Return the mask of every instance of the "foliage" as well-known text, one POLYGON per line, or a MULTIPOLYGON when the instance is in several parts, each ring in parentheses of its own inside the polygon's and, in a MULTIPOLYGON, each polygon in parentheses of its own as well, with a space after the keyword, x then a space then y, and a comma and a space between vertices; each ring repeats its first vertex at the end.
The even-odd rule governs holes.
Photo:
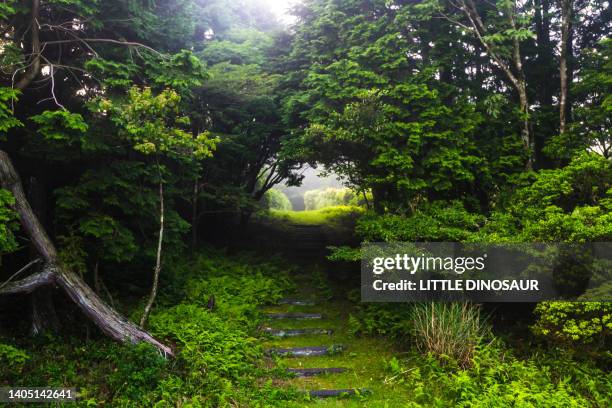
MULTIPOLYGON (((274 92, 278 86, 279 77, 260 65, 243 61, 221 61, 210 67, 211 78, 198 92, 198 99, 206 103, 205 122, 213 134, 218 135, 219 139, 215 160, 206 164, 205 171, 211 175, 204 191, 205 197, 215 205, 221 208, 230 207, 236 211, 248 214, 257 208, 257 203, 269 189, 284 179, 290 184, 296 182, 299 177, 295 172, 297 164, 292 158, 282 153, 285 145, 291 136, 283 131, 279 109, 279 104, 274 92)), ((250 48, 246 51, 259 55, 257 51, 250 48)), ((264 46, 266 41, 259 45, 264 46)))
POLYGON ((592 153, 584 153, 574 158, 566 167, 550 170, 542 170, 531 176, 525 184, 514 191, 507 203, 494 212, 479 237, 483 242, 501 240, 543 242, 574 242, 607 241, 612 236, 611 197, 612 166, 609 160, 592 153))
POLYGON ((108 384, 114 392, 129 401, 136 401, 142 399, 147 393, 155 389, 161 379, 164 375, 168 361, 164 358, 150 345, 145 343, 142 343, 131 347, 127 347, 121 354, 111 355, 110 359, 115 368, 113 372, 108 379, 108 384))
POLYGON ((189 118, 179 115, 179 106, 181 99, 178 93, 167 88, 155 96, 150 88, 140 89, 134 87, 129 90, 126 104, 117 106, 109 100, 101 100, 96 108, 100 111, 112 111, 111 120, 119 128, 121 133, 133 146, 135 150, 144 154, 163 154, 176 159, 183 160, 187 157, 201 158, 210 156, 215 144, 215 140, 208 137, 205 132, 194 136, 190 133, 182 129, 190 123, 189 118))
MULTIPOLYGON (((0 382, 26 386, 32 382, 54 386, 78 387, 83 404, 134 407, 148 407, 156 404, 207 407, 225 406, 238 403, 244 406, 283 406, 284 400, 297 397, 295 393, 282 391, 272 384, 261 385, 260 378, 268 373, 259 363, 263 356, 261 341, 255 334, 262 318, 260 305, 274 303, 295 287, 288 277, 286 262, 272 256, 265 259, 249 253, 226 254, 222 251, 205 249, 193 261, 181 260, 167 267, 168 271, 161 285, 168 285, 167 290, 162 290, 159 305, 151 315, 150 328, 155 337, 173 343, 176 359, 167 360, 149 345, 121 345, 97 336, 88 340, 73 333, 54 338, 49 336, 26 339, 20 348, 0 342, 0 382), (209 298, 214 295, 215 303, 211 311, 208 306, 209 298)), ((126 304, 131 310, 135 304, 126 304)))
POLYGON ((604 350, 608 347, 612 330, 612 305, 607 302, 560 302, 551 301, 539 303, 534 311, 538 318, 532 329, 535 334, 553 342, 574 349, 578 346, 585 346, 604 350))
POLYGON ((263 196, 262 201, 262 207, 267 209, 271 209, 285 211, 292 211, 292 204, 286 194, 285 194, 279 190, 273 188, 265 192, 263 196))
POLYGON ((56 110, 54 111, 45 111, 39 115, 33 116, 29 119, 38 125, 38 133, 45 139, 49 141, 60 141, 65 142, 69 146, 76 143, 83 144, 87 141, 83 138, 88 129, 88 126, 81 115, 77 113, 71 113, 65 110, 56 110))
POLYGON ((0 4, 0 19, 5 20, 3 19, 7 19, 10 16, 15 13, 16 10, 15 10, 14 6, 15 0, 8 0, 0 4))
POLYGON ((501 344, 493 344, 476 350, 471 368, 463 369, 441 364, 432 356, 415 355, 408 360, 389 365, 396 377, 395 381, 400 381, 411 390, 413 401, 411 406, 446 406, 469 407, 514 406, 556 407, 560 406, 583 407, 592 407, 605 406, 612 384, 609 373, 605 373, 587 362, 579 363, 562 354, 549 354, 539 355, 535 353, 527 359, 519 359, 501 344))
POLYGON ((23 368, 24 364, 31 358, 25 351, 8 344, 0 343, 0 360, 3 366, 19 371, 23 368))
POLYGON ((13 128, 23 126, 22 122, 17 119, 13 114, 13 110, 11 105, 15 103, 20 92, 10 88, 0 87, 0 136, 4 138, 7 131, 13 128))
MULTIPOLYGON (((155 169, 141 162, 129 161, 110 161, 102 168, 93 169, 84 173, 75 184, 56 190, 58 219, 63 227, 61 235, 66 243, 76 239, 80 240, 81 249, 86 250, 88 259, 119 263, 133 260, 145 256, 153 256, 154 234, 159 227, 157 222, 158 200, 155 184, 157 180, 157 173, 155 169), (135 190, 134 186, 141 187, 135 190)), ((179 250, 184 247, 182 235, 188 229, 188 225, 173 208, 173 201, 177 198, 175 189, 166 189, 166 210, 167 228, 165 239, 167 247, 179 250)))
POLYGON ((407 242, 430 241, 454 241, 458 242, 467 240, 473 232, 478 231, 485 219, 481 214, 469 213, 460 202, 436 202, 419 207, 414 213, 406 216, 389 214, 385 215, 379 215, 372 213, 368 213, 358 220, 356 231, 363 239, 371 242, 382 241, 403 241, 407 242))
MULTIPOLYGON (((126 347, 79 336, 80 320, 71 313, 62 337, 17 338, 12 345, 0 344, 0 379, 3 384, 78 386, 85 406, 281 406, 289 396, 277 388, 257 362, 263 355, 253 332, 262 319, 258 306, 274 301, 293 287, 282 263, 209 250, 192 262, 184 261, 185 234, 191 225, 195 251, 200 226, 220 241, 237 213, 244 224, 261 203, 272 210, 257 221, 352 228, 357 217, 356 235, 364 241, 596 242, 612 239, 612 173, 610 161, 611 53, 609 1, 573 0, 569 43, 560 44, 560 2, 500 0, 474 3, 474 13, 466 15, 459 0, 308 0, 295 7, 295 24, 289 30, 281 27, 261 0, 77 1, 0 2, 0 24, 3 37, 0 49, 0 148, 13 158, 36 213, 59 246, 61 262, 79 273, 100 269, 122 310, 138 313, 129 291, 140 297, 138 288, 154 254, 159 215, 159 191, 163 189, 166 228, 163 258, 168 268, 150 326, 157 336, 177 347, 177 361, 166 363, 145 346, 126 347), (304 165, 323 166, 340 177, 350 190, 309 193, 307 206, 314 211, 294 212, 272 187, 280 183, 299 185, 304 165), (559 134, 560 82, 559 49, 568 51, 568 131, 559 134), (520 135, 526 121, 533 136, 533 151, 525 151, 520 135), (525 84, 528 112, 517 109, 520 84, 525 84), (535 169, 525 169, 526 156, 534 154, 535 169), (483 25, 477 32, 470 21, 477 14, 483 25)), ((397 359, 389 363, 394 377, 412 390, 409 405, 434 406, 606 406, 610 393, 610 375, 579 359, 582 352, 608 352, 610 310, 605 303, 544 303, 537 306, 532 331, 548 349, 521 359, 500 345, 482 347, 478 312, 455 305, 360 304, 350 318, 351 329, 356 335, 383 334, 406 346, 413 344, 432 355, 414 357, 412 367, 397 359), (551 353, 558 344, 575 351, 571 357, 551 353)), ((3 278, 27 256, 31 245, 16 234, 18 222, 10 193, 0 189, 0 247, 3 278)), ((354 261, 360 258, 355 248, 339 247, 330 258, 354 261)), ((326 275, 318 272, 313 280, 321 285, 326 275)), ((55 299, 59 311, 66 311, 62 299, 55 299)), ((531 338, 521 337, 521 345, 529 348, 531 338)))
POLYGON ((225 35, 225 39, 208 43, 204 49, 200 54, 201 58, 206 61, 212 66, 224 62, 228 62, 232 64, 238 65, 263 66, 266 62, 267 52, 273 45, 273 37, 268 33, 253 29, 237 29, 229 32, 225 35))
POLYGON ((15 203, 15 198, 10 192, 4 189, 0 189, 0 254, 8 253, 16 250, 19 247, 14 234, 19 228, 18 219, 18 214, 11 208, 15 203))
POLYGON ((404 304, 381 304, 377 305, 369 305, 361 306, 356 314, 351 315, 349 322, 351 326, 351 330, 355 335, 364 334, 385 336, 394 340, 401 341, 412 335, 413 331, 413 326, 410 317, 411 310, 409 306, 404 304))
POLYGON ((329 188, 305 191, 304 196, 305 210, 317 210, 326 207, 354 204, 356 201, 355 193, 351 190, 346 188, 341 189, 329 187, 329 188))
POLYGON ((247 254, 230 257, 215 251, 208 251, 197 259, 183 272, 185 285, 182 290, 186 299, 182 303, 154 314, 151 318, 151 328, 158 336, 172 340, 179 346, 183 376, 171 375, 161 383, 157 390, 172 390, 168 392, 162 391, 163 398, 168 402, 181 400, 184 395, 194 404, 205 406, 220 406, 250 393, 255 384, 257 374, 256 363, 262 356, 262 349, 253 334, 261 319, 260 305, 271 303, 281 298, 292 286, 277 260, 264 262, 247 254), (210 298, 214 296, 214 309, 208 310, 210 298), (205 373, 205 375, 193 375, 189 373, 205 373))
POLYGON ((586 50, 582 57, 581 79, 572 90, 580 100, 584 101, 574 109, 575 120, 567 134, 554 136, 547 145, 544 150, 548 155, 562 162, 569 160, 578 153, 586 149, 594 151, 609 159, 612 155, 612 100, 610 96, 612 92, 612 39, 608 38, 602 40, 591 49, 586 50))
MULTIPOLYGON (((235 386, 243 384, 247 375, 251 375, 256 359, 262 356, 261 348, 256 346, 256 340, 242 327, 229 319, 215 314, 194 304, 181 304, 154 316, 151 320, 151 329, 158 335, 176 341, 180 348, 179 359, 185 363, 188 372, 208 374, 189 378, 182 386, 195 393, 191 398, 194 403, 200 402, 204 405, 217 406, 227 402, 231 397, 231 389, 235 386)), ((180 399, 180 394, 174 392, 172 399, 180 399)))

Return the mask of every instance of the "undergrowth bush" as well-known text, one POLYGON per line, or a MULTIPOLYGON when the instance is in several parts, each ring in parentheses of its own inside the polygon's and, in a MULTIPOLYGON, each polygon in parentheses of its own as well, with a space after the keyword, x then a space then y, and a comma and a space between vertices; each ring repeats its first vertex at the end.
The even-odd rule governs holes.
POLYGON ((406 340, 412 333, 412 326, 410 317, 411 305, 407 303, 360 303, 360 290, 354 290, 348 293, 348 298, 357 305, 354 312, 349 315, 349 330, 355 335, 378 335, 385 336, 398 342, 406 340))
MULTIPOLYGON (((269 257, 264 260, 251 253, 228 254, 222 251, 206 249, 194 260, 175 263, 166 267, 160 291, 160 300, 150 317, 149 329, 155 337, 173 347, 176 357, 167 361, 147 343, 134 346, 120 345, 106 338, 86 339, 75 334, 63 337, 39 336, 17 346, 0 341, 0 382, 17 386, 31 386, 35 384, 57 387, 76 387, 79 391, 79 406, 140 407, 212 407, 243 406, 262 407, 283 406, 286 400, 299 398, 296 391, 280 389, 265 379, 269 370, 261 366, 263 353, 256 331, 262 317, 259 306, 275 302, 293 287, 286 264, 279 258, 269 257), (211 296, 214 296, 214 306, 209 310, 211 296)), ((139 315, 139 310, 133 310, 133 315, 139 315)))
POLYGON ((126 399, 136 401, 140 400, 149 392, 154 391, 159 382, 164 375, 166 366, 168 362, 153 346, 146 343, 141 343, 134 346, 123 348, 121 353, 113 354, 109 355, 109 359, 115 368, 107 379, 109 388, 113 390, 113 393, 126 399))
POLYGON ((595 350, 609 349, 610 343, 610 333, 612 333, 612 304, 608 302, 565 302, 552 301, 539 303, 534 311, 538 318, 532 329, 535 334, 547 340, 570 348, 585 347, 595 350))
POLYGON ((151 329, 155 335, 173 342, 177 347, 177 362, 180 366, 180 375, 172 377, 164 382, 162 386, 179 383, 181 388, 171 395, 173 405, 182 398, 188 398, 192 404, 200 404, 204 406, 217 406, 226 404, 235 397, 234 389, 247 388, 249 384, 255 381, 257 372, 255 368, 257 360, 262 357, 262 351, 256 338, 252 337, 246 327, 222 314, 212 312, 196 304, 181 304, 156 314, 151 320, 151 329))
MULTIPOLYGON (((421 353, 434 355, 442 362, 456 363, 461 366, 470 366, 476 348, 486 339, 492 336, 489 325, 477 306, 465 303, 429 303, 419 304, 397 303, 366 303, 358 306, 355 313, 349 316, 349 329, 354 335, 364 334, 384 336, 393 340, 401 346, 406 347, 414 345, 421 353)), ((349 295, 353 300, 360 295, 356 292, 349 295)))
POLYGON ((515 357, 500 343, 479 347, 474 354, 472 367, 466 368, 441 363, 435 356, 415 354, 408 359, 402 360, 394 359, 386 363, 389 374, 387 381, 402 384, 411 390, 411 401, 405 405, 411 407, 451 406, 462 407, 607 407, 612 390, 612 377, 589 363, 578 363, 564 354, 536 353, 524 360, 515 357))
POLYGON ((199 407, 240 405, 238 401, 269 398, 260 393, 257 381, 263 374, 257 363, 263 358, 263 352, 255 332, 262 318, 259 306, 274 303, 294 287, 288 275, 288 268, 278 258, 270 258, 265 261, 252 254, 246 253, 228 255, 222 252, 209 249, 202 253, 195 261, 177 268, 178 280, 183 282, 182 290, 175 290, 174 298, 182 298, 181 303, 160 310, 152 315, 150 324, 151 330, 156 336, 175 344, 177 349, 176 370, 160 382, 155 397, 168 404, 199 407))
POLYGON ((0 365, 8 368, 14 370, 21 370, 26 362, 31 358, 25 351, 15 347, 11 345, 0 343, 0 365))

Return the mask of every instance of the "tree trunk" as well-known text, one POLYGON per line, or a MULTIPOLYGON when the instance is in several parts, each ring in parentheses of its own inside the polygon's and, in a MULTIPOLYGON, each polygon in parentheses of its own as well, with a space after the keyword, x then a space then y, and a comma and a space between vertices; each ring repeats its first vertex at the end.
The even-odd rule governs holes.
POLYGON ((519 80, 518 90, 519 96, 519 106, 522 117, 522 124, 521 137, 524 148, 528 155, 526 166, 526 170, 533 170, 534 163, 533 162, 533 149, 534 151, 533 139, 531 129, 530 116, 526 86, 526 82, 519 80))
POLYGON ((34 214, 25 196, 21 182, 9 157, 4 151, 0 151, 0 185, 11 192, 15 198, 14 210, 18 213, 23 228, 45 263, 42 272, 34 274, 22 280, 10 283, 0 288, 0 295, 22 293, 29 293, 41 287, 55 283, 66 293, 88 318, 96 324, 102 332, 117 341, 125 343, 149 342, 165 355, 173 355, 172 350, 109 307, 83 280, 79 275, 69 270, 58 263, 56 249, 37 218, 34 214))
MULTIPOLYGON (((533 135, 531 129, 530 113, 529 102, 527 92, 527 83, 522 60, 519 40, 515 37, 513 40, 513 47, 512 58, 516 72, 516 86, 519 96, 520 108, 523 124, 521 134, 523 144, 528 156, 526 164, 526 170, 533 170, 534 164, 534 144, 533 135)), ((513 29, 517 29, 516 20, 516 3, 508 4, 508 8, 507 12, 510 23, 513 29)))
POLYGON ((52 295, 52 287, 48 286, 42 286, 35 290, 31 295, 32 316, 30 332, 34 335, 38 335, 46 332, 50 332, 59 329, 59 320, 56 313, 52 295))
MULTIPOLYGON (((537 56, 538 69, 532 75, 537 91, 537 99, 541 106, 540 111, 544 113, 557 108, 553 106, 553 96, 555 92, 555 83, 550 79, 555 76, 558 65, 555 60, 551 39, 550 17, 551 11, 550 0, 534 0, 534 18, 536 26, 537 56)), ((550 159, 542 152, 547 140, 551 135, 551 130, 558 126, 557 119, 548 115, 541 115, 539 119, 540 122, 539 131, 533 133, 534 141, 534 153, 536 162, 541 169, 550 165, 550 159)))
POLYGON ((570 42, 570 29, 573 0, 562 0, 561 11, 561 36, 560 59, 560 85, 559 120, 559 128, 560 134, 566 133, 567 129, 568 99, 568 52, 570 49, 569 40, 570 42))
POLYGON ((160 212, 160 227, 158 241, 158 245, 156 257, 156 264, 154 269, 153 284, 147 305, 145 307, 140 323, 140 327, 144 329, 157 295, 158 289, 159 278, 161 270, 161 257, 163 240, 164 230, 164 202, 163 181, 160 179, 159 186, 160 212))
POLYGON ((39 26, 40 0, 32 0, 31 19, 30 25, 31 35, 31 61, 24 75, 14 86, 14 88, 22 90, 28 87, 33 80, 37 77, 40 71, 41 62, 40 61, 41 48, 39 26))
POLYGON ((199 180, 196 178, 194 182, 192 201, 191 227, 191 255, 194 259, 197 248, 198 232, 198 206, 199 184, 199 180))
MULTIPOLYGON (((469 21, 473 32, 486 51, 492 62, 502 70, 519 95, 519 107, 523 118, 521 118, 522 122, 521 138, 525 152, 528 158, 525 166, 527 170, 532 170, 534 166, 534 149, 533 133, 531 129, 531 123, 528 96, 526 91, 527 85, 526 78, 523 66, 520 48, 520 41, 515 37, 512 41, 512 50, 511 61, 514 68, 514 73, 511 67, 497 50, 495 44, 490 43, 486 38, 488 31, 487 25, 483 21, 473 0, 461 0, 458 5, 459 9, 462 11, 469 21)), ((506 3, 506 12, 511 28, 517 30, 516 11, 516 1, 506 3)), ((463 27, 469 29, 469 26, 458 23, 463 27)), ((450 20, 456 24, 456 21, 450 20)))
MULTIPOLYGON (((54 331, 59 329, 59 320, 56 312, 52 294, 53 289, 50 285, 36 289, 31 295, 31 305, 32 309, 31 326, 30 332, 34 335, 42 334, 47 331, 54 331)), ((34 214, 44 226, 46 216, 46 205, 47 199, 44 185, 35 177, 30 177, 28 185, 28 197, 33 209, 34 214)), ((38 256, 35 248, 30 245, 30 257, 35 258, 38 256)))
POLYGON ((534 0, 535 10, 536 36, 537 42, 538 62, 539 66, 537 78, 539 82, 539 93, 538 98, 542 105, 547 106, 551 106, 553 93, 550 79, 553 72, 552 68, 554 65, 554 56, 552 50, 550 38, 550 18, 549 13, 550 5, 548 0, 534 0))

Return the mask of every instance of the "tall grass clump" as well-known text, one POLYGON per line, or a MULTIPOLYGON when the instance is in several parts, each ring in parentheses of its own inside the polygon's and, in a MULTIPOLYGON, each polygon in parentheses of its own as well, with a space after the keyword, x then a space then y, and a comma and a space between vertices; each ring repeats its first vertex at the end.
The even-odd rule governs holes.
POLYGON ((417 348, 424 353, 431 353, 442 361, 450 359, 455 361, 462 367, 470 367, 476 347, 491 333, 485 318, 481 314, 479 307, 469 303, 427 303, 416 305, 412 311, 413 332, 417 348))

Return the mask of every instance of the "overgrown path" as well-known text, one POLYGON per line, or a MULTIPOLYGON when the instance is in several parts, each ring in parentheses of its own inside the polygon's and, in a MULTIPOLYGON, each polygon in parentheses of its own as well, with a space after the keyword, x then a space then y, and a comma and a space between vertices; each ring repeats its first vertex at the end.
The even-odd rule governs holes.
POLYGON ((292 387, 307 393, 324 394, 331 389, 334 396, 325 398, 313 395, 310 401, 289 403, 287 406, 297 407, 306 406, 341 407, 401 407, 408 401, 406 388, 389 383, 386 362, 399 353, 392 344, 382 338, 357 337, 351 332, 350 317, 354 304, 347 300, 345 291, 339 286, 330 288, 322 273, 317 273, 315 266, 315 273, 297 276, 298 291, 291 299, 311 300, 315 304, 281 304, 269 307, 264 311, 271 315, 263 329, 266 333, 265 347, 272 352, 269 363, 293 372, 294 378, 280 380, 283 387, 292 387), (326 354, 305 356, 285 354, 293 349, 300 353, 310 347, 319 347, 326 354), (277 318, 280 313, 293 314, 298 317, 300 313, 309 313, 308 318, 277 318), (303 369, 342 369, 314 373, 303 369), (337 393, 332 390, 351 390, 347 393, 337 393), (295 329, 308 329, 304 334, 295 329), (303 376, 304 372, 315 375, 303 376))

